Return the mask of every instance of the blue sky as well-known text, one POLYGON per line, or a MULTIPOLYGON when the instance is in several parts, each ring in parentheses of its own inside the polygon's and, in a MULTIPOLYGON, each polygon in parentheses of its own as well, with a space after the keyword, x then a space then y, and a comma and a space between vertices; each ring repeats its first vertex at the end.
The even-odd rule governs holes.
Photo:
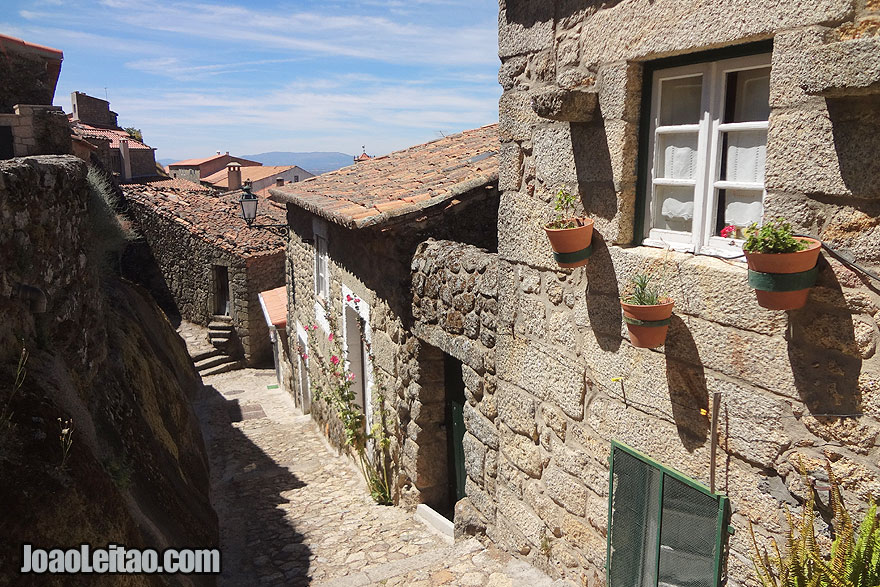
POLYGON ((141 127, 146 142, 157 149, 157 159, 207 156, 218 150, 242 155, 270 151, 339 151, 358 155, 363 144, 370 154, 382 154, 497 120, 497 101, 502 91, 497 82, 497 0, 383 0, 191 3, 168 0, 108 0, 89 2, 74 0, 4 0, 9 9, 0 16, 0 33, 61 49, 65 56, 54 103, 70 111, 69 94, 75 90, 103 98, 106 92, 122 126, 141 127))

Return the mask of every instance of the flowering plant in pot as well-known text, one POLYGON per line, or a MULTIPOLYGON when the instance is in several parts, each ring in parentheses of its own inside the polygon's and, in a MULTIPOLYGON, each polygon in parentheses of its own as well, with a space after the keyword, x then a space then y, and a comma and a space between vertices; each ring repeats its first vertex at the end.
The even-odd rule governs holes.
POLYGON ((805 305, 810 288, 815 284, 818 268, 817 262, 821 247, 821 242, 811 238, 794 236, 790 224, 780 218, 759 226, 753 224, 745 231, 746 241, 743 246, 748 265, 748 283, 755 291, 759 305, 768 309, 787 310, 800 308, 805 305))
POLYGON ((651 275, 646 273, 633 275, 620 303, 623 310, 623 318, 629 331, 631 343, 637 348, 655 348, 664 345, 671 318, 674 303, 672 299, 661 293, 659 289, 653 285, 651 275))
POLYGON ((554 209, 556 213, 552 221, 544 226, 554 252, 554 257, 560 267, 571 268, 586 265, 592 253, 592 248, 591 244, 593 228, 593 221, 586 217, 573 217, 575 204, 577 197, 561 188, 557 193, 554 209))

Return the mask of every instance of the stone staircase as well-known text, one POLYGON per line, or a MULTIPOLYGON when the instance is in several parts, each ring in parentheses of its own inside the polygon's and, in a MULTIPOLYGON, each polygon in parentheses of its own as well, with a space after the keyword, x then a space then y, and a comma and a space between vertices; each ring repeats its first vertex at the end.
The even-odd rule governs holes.
POLYGON ((231 320, 227 317, 216 316, 207 328, 190 323, 186 324, 187 333, 184 337, 191 357, 197 370, 201 376, 214 375, 246 367, 244 359, 236 358, 235 335, 231 320))

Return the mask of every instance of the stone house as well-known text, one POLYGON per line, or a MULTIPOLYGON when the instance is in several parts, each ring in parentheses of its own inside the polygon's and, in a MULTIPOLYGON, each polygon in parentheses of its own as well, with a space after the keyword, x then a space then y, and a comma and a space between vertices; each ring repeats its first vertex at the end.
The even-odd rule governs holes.
MULTIPOLYGON (((826 252, 806 308, 789 312, 762 309, 749 289, 737 239, 720 238, 720 229, 778 217, 787 218, 799 233, 816 236, 876 274, 880 259, 880 94, 880 6, 875 2, 713 2, 625 0, 611 3, 506 0, 499 13, 500 147, 496 338, 493 373, 487 368, 466 387, 469 406, 488 417, 467 431, 467 499, 457 505, 456 527, 485 533, 499 545, 560 576, 584 577, 587 584, 621 586, 669 584, 754 585, 750 520, 761 543, 787 528, 783 507, 799 508, 807 494, 797 464, 802 461, 825 502, 828 461, 854 511, 863 509, 868 495, 880 492, 880 358, 877 354, 878 282, 826 252), (655 350, 633 348, 622 319, 619 297, 630 277, 653 269, 676 304, 665 346, 655 350), (585 268, 559 269, 542 229, 560 187, 579 195, 581 207, 595 222, 594 252, 585 268)), ((427 243, 413 261, 414 332, 441 349, 455 346, 434 311, 451 312, 458 301, 427 285, 457 278, 454 243, 427 243)))
POLYGON ((3 82, 0 92, 0 159, 40 154, 68 154, 72 152, 69 126, 61 108, 52 105, 63 56, 61 51, 0 34, 0 78, 3 82))
POLYGON ((173 178, 178 178, 187 180, 195 183, 199 183, 204 179, 226 168, 231 163, 236 162, 239 167, 260 166, 259 162, 231 156, 228 151, 224 154, 217 150, 216 155, 204 158, 190 159, 176 162, 168 165, 167 169, 169 175, 173 178))
MULTIPOLYGON (((184 180, 173 178, 167 180, 122 186, 127 212, 142 240, 141 246, 134 248, 126 262, 130 276, 145 285, 168 314, 211 328, 211 341, 218 349, 218 356, 205 357, 206 365, 196 365, 216 370, 234 366, 237 359, 243 358, 249 366, 271 362, 270 334, 262 312, 259 293, 284 284, 284 238, 260 228, 248 227, 242 217, 239 203, 240 191, 218 195, 197 185, 189 189, 184 180)), ((270 222, 283 222, 283 208, 267 200, 261 200, 261 215, 270 222)))
MULTIPOLYGON (((452 239, 480 251, 496 251, 498 126, 491 125, 443 138, 270 190, 273 200, 287 204, 290 233, 287 250, 288 302, 287 330, 289 347, 284 384, 299 405, 325 427, 332 441, 341 445, 344 432, 324 396, 317 398, 316 389, 328 389, 336 383, 326 369, 341 357, 353 378, 353 403, 366 414, 366 428, 385 422, 391 439, 388 456, 392 462, 394 500, 410 508, 423 502, 451 517, 452 507, 464 492, 461 410, 464 400, 462 379, 470 376, 458 360, 423 342, 415 336, 409 286, 412 258, 420 243, 430 238, 452 239), (443 381, 446 370, 459 382, 449 403, 443 381)), ((460 279, 443 295, 461 292, 465 299, 458 312, 444 317, 445 327, 461 335, 461 341, 477 358, 494 346, 494 302, 489 300, 494 277, 478 253, 462 263, 460 279)))
POLYGON ((254 193, 259 193, 273 186, 280 186, 290 182, 297 182, 315 175, 297 166, 264 166, 260 165, 252 166, 237 165, 238 161, 233 161, 221 170, 202 179, 202 183, 223 191, 238 189, 243 185, 249 184, 254 193))
POLYGON ((71 92, 72 111, 70 115, 70 123, 75 135, 95 147, 94 154, 105 168, 124 182, 136 179, 158 176, 158 171, 155 159, 155 149, 132 137, 118 125, 116 112, 111 111, 109 102, 80 92, 71 92))

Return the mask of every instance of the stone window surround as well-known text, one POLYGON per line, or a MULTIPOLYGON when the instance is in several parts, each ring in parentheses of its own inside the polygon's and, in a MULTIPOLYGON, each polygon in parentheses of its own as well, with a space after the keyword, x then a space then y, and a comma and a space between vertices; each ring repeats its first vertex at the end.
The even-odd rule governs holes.
MULTIPOLYGON (((706 59, 715 52, 694 54, 681 65, 670 67, 657 66, 646 72, 643 91, 649 93, 642 105, 648 110, 642 120, 649 121, 640 137, 646 143, 645 158, 639 161, 637 172, 644 183, 642 202, 643 214, 642 226, 636 226, 636 234, 644 234, 641 245, 666 248, 688 252, 706 252, 726 257, 741 255, 741 242, 735 242, 712 235, 708 227, 717 212, 715 198, 704 195, 715 189, 711 185, 720 168, 720 144, 716 145, 716 139, 723 130, 718 128, 724 105, 722 87, 724 72, 754 69, 771 66, 772 51, 755 53, 749 49, 745 52, 712 59, 706 59), (707 187, 698 177, 696 191, 692 230, 687 237, 673 234, 668 242, 656 229, 652 230, 651 208, 653 172, 657 158, 654 133, 659 79, 672 79, 697 72, 700 66, 711 66, 710 76, 704 75, 714 87, 709 89, 710 117, 699 122, 700 143, 701 147, 697 157, 697 168, 706 168, 703 177, 711 184, 707 187)), ((762 200, 768 195, 764 189, 762 200)), ((763 127, 766 131, 767 123, 762 122, 763 127)), ((703 108, 705 116, 706 105, 704 100, 703 108)))
MULTIPOLYGON (((343 282, 341 289, 341 328, 343 339, 343 351, 346 355, 346 370, 349 370, 348 349, 348 336, 346 312, 347 307, 353 309, 363 321, 364 327, 364 337, 368 345, 372 345, 372 329, 370 325, 370 308, 362 296, 356 294, 347 286, 343 282), (358 303, 354 303, 354 299, 360 299, 358 303), (349 295, 352 299, 348 300, 349 295)), ((365 357, 364 370, 365 374, 364 389, 364 408, 367 431, 372 427, 372 392, 374 383, 373 364, 368 352, 365 357)))

